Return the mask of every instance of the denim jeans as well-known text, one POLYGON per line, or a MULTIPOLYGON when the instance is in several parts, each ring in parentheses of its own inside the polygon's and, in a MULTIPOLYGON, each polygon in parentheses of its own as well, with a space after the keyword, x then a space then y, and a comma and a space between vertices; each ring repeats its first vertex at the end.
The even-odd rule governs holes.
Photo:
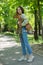
POLYGON ((22 29, 20 40, 21 40, 21 43, 23 55, 26 55, 28 51, 29 54, 32 54, 32 49, 30 45, 29 44, 27 36, 26 28, 24 26, 22 29), (27 49, 26 50, 26 48, 27 48, 27 49))

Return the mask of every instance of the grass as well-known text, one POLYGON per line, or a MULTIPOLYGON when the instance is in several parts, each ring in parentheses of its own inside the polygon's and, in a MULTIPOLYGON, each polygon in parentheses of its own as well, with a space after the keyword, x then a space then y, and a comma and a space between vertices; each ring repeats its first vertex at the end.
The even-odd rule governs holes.
POLYGON ((41 44, 43 41, 41 37, 40 35, 38 40, 36 40, 34 39, 34 35, 28 35, 28 41, 33 44, 41 44))
MULTIPOLYGON (((28 35, 28 40, 30 44, 41 44, 43 41, 41 37, 40 35, 39 38, 37 41, 34 39, 34 35, 28 35)), ((15 31, 14 33, 9 32, 5 32, 4 35, 10 36, 16 39, 15 40, 18 44, 20 41, 19 35, 17 35, 15 31)), ((2 34, 4 33, 0 33, 1 34, 2 34)))

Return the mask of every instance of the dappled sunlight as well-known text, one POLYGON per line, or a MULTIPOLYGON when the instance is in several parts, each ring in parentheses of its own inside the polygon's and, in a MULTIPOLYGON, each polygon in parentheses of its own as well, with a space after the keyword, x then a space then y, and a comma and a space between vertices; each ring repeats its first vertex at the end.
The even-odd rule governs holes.
MULTIPOLYGON (((27 63, 27 61, 23 61, 23 62, 18 62, 18 60, 22 56, 21 48, 20 47, 21 47, 16 41, 12 40, 10 41, 10 39, 9 39, 10 37, 7 36, 7 37, 5 37, 5 38, 3 37, 4 39, 6 38, 6 40, 3 41, 3 39, 0 40, 0 65, 34 65, 35 64, 35 65, 38 64, 38 62, 40 61, 40 58, 39 57, 35 59, 35 61, 31 63, 27 63), (37 63, 35 64, 36 61, 37 61, 37 63), (39 61, 38 61, 39 58, 39 61), (1 41, 2 41, 2 42, 1 41)), ((43 59, 41 61, 43 61, 43 59)), ((1 38, 2 38, 2 37, 1 38)))
POLYGON ((43 0, 0 0, 0 65, 43 65, 43 0), (30 45, 32 48, 32 54, 35 58, 33 62, 29 63, 28 62, 27 60, 30 58, 31 58, 31 54, 28 54, 31 52, 30 45), (23 55, 23 51, 25 53, 26 50, 26 55, 24 56, 28 59, 21 62, 18 62, 18 58, 19 60, 23 55), (29 46, 29 49, 28 47, 25 41, 26 41, 24 37, 26 37, 25 34, 26 33, 27 33, 28 42, 29 46), (23 30, 21 29, 25 29, 27 31, 25 32, 23 32, 23 30), (21 46, 21 43, 25 44, 23 45, 25 46, 21 46), (20 38, 20 37, 22 37, 21 41, 20 38), (24 47, 26 48, 21 48, 24 47), (22 34, 22 32, 24 33, 22 34))
POLYGON ((17 43, 12 41, 13 42, 0 42, 0 48, 5 48, 15 46, 17 45, 17 43))
POLYGON ((16 59, 15 58, 11 59, 15 61, 16 59))
POLYGON ((0 61, 4 64, 0 64, 1 65, 8 65, 13 62, 14 64, 17 58, 20 53, 19 51, 20 49, 20 45, 14 40, 13 41, 14 37, 13 39, 7 36, 2 36, 4 37, 0 37, 0 61), (18 50, 18 49, 19 49, 19 50, 18 50))
POLYGON ((2 36, 4 37, 0 37, 0 60, 3 64, 0 63, 0 65, 9 65, 11 63, 9 62, 13 62, 16 61, 17 57, 20 53, 18 50, 20 46, 14 39, 13 41, 14 37, 13 39, 7 36, 2 36), (17 55, 17 56, 16 57, 16 55, 17 55))
POLYGON ((0 51, 4 51, 6 49, 0 48, 0 51))
POLYGON ((0 38, 1 43, 3 39, 3 43, 4 42, 8 40, 14 40, 14 38, 10 38, 9 36, 4 36, 0 38))
POLYGON ((0 51, 3 50, 4 52, 5 48, 16 47, 14 46, 18 47, 19 46, 18 43, 13 39, 15 38, 11 38, 7 36, 4 36, 0 38, 0 51))
POLYGON ((3 52, 2 54, 1 52, 0 56, 4 56, 3 52))
POLYGON ((20 54, 20 52, 15 52, 15 54, 20 54))
POLYGON ((3 65, 1 62, 0 65, 3 65))

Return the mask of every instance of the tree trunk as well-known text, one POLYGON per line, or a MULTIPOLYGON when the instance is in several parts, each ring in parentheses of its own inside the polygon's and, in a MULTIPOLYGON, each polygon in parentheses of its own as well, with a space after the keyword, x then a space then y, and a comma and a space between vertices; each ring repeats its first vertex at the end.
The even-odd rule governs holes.
POLYGON ((39 35, 41 35, 42 23, 42 19, 40 11, 40 1, 39 0, 37 1, 38 7, 38 23, 39 31, 39 35))
POLYGON ((43 25, 42 27, 42 41, 43 39, 43 25))
POLYGON ((38 36, 37 29, 37 21, 38 23, 37 14, 37 10, 35 10, 35 15, 34 13, 35 17, 35 29, 34 36, 35 40, 38 40, 38 36))

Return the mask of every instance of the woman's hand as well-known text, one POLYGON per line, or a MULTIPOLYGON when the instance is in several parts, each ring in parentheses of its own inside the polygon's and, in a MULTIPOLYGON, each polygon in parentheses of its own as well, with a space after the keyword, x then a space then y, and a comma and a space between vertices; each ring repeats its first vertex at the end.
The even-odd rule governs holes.
POLYGON ((22 23, 19 21, 18 20, 18 24, 20 28, 22 27, 22 23))

